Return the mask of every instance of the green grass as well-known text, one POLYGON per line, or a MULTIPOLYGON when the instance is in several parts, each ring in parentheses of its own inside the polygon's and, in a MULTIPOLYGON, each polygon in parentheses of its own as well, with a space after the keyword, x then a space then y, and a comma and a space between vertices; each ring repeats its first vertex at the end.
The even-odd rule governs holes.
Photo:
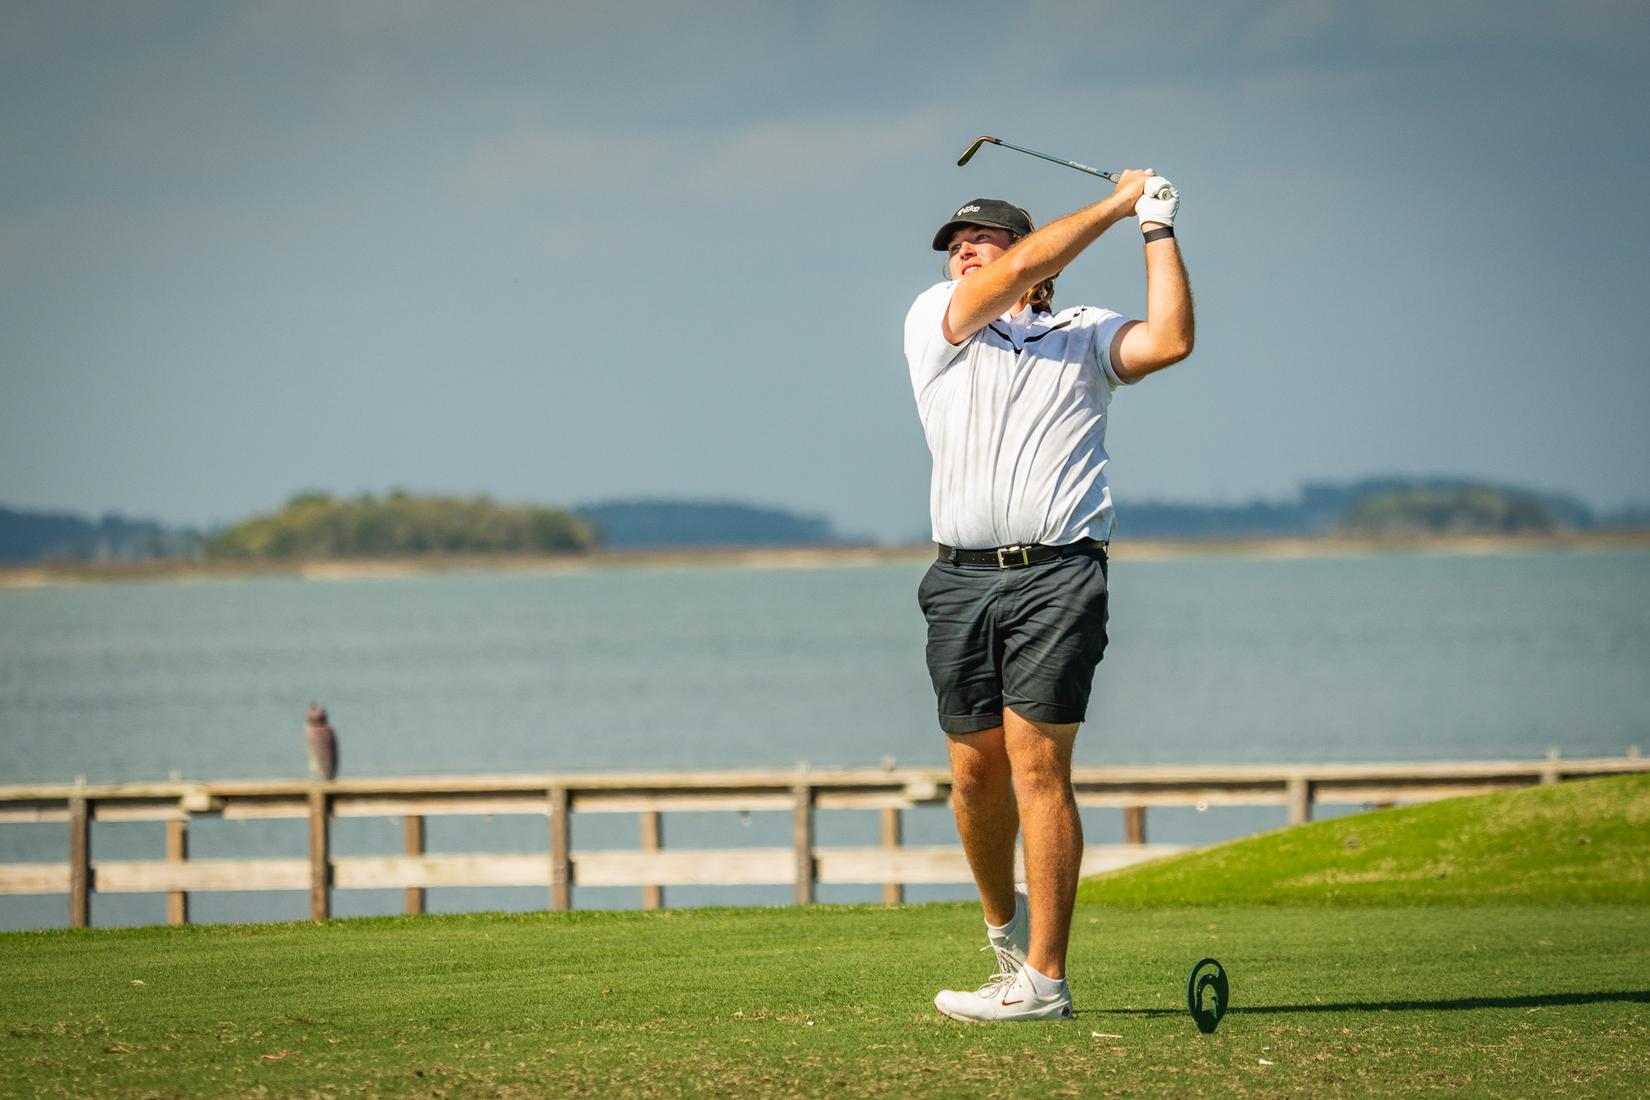
MULTIPOLYGON (((1463 889, 1446 905, 1409 905, 1399 896, 1411 880, 1394 873, 1392 890, 1356 895, 1377 905, 1278 903, 1266 884, 1312 873, 1307 837, 1359 825, 1402 864, 1402 810, 1319 824, 1293 834, 1305 847, 1269 881, 1227 848, 1220 873, 1261 890, 1219 906, 1079 903, 1070 958, 1079 1018, 1068 1023, 973 1027, 939 1017, 929 1002, 939 986, 974 984, 987 972, 977 907, 954 905, 423 917, 284 925, 0 934, 0 1096, 59 1096, 1032 1095, 1193 1095, 1640 1094, 1650 1087, 1650 905, 1597 902, 1578 874, 1529 872, 1540 888, 1475 906, 1463 889), (1233 1010, 1212 1037, 1197 1033, 1183 1005, 1186 971, 1203 954, 1219 957, 1232 978, 1233 1010)), ((1546 790, 1460 802, 1509 821, 1546 790)), ((1418 832, 1413 865, 1431 867, 1436 844, 1418 832)), ((1617 857, 1590 851, 1592 874, 1616 874, 1617 857)), ((1618 784, 1632 794, 1620 816, 1633 821, 1645 788, 1618 784)), ((1267 864, 1280 837, 1247 841, 1267 864)), ((1115 876, 1101 887, 1107 896, 1132 876, 1115 876)), ((1194 876, 1172 879, 1199 897, 1194 876)), ((1596 828, 1587 849, 1614 833, 1596 828)), ((1650 843, 1640 832, 1640 874, 1650 843)))
POLYGON ((1111 905, 1300 904, 1412 905, 1506 903, 1595 903, 1650 904, 1650 773, 1567 783, 1365 813, 1247 838, 1097 877, 1082 884, 1082 900, 1111 905))

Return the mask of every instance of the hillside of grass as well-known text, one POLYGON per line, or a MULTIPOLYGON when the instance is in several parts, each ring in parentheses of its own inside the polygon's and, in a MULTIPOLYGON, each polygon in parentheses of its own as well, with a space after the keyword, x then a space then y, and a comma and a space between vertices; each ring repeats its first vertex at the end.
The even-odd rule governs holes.
POLYGON ((1086 902, 1128 906, 1231 904, 1294 905, 1405 905, 1505 903, 1650 903, 1650 773, 1572 782, 1361 813, 1230 842, 1089 879, 1081 885, 1079 897, 1086 902))
POLYGON ((945 1019, 931 1005, 939 987, 972 988, 989 972, 977 905, 457 915, 231 927, 0 933, 0 1097, 1141 1096, 1642 1095, 1650 1086, 1650 911, 1642 906, 1491 905, 1453 908, 1120 908, 1080 903, 1071 939, 1070 978, 1078 1015, 1072 1022, 981 1026, 945 1019), (1185 1007, 1186 973, 1204 955, 1219 957, 1232 981, 1232 1009, 1213 1036, 1199 1034, 1185 1007))

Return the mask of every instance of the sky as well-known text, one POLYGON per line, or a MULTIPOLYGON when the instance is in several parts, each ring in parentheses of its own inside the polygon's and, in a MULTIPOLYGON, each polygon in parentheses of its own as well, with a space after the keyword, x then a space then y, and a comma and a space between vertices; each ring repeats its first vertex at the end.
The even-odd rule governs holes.
MULTIPOLYGON (((501 500, 569 505, 616 497, 739 499, 828 516, 842 531, 885 540, 926 538, 928 462, 900 345, 905 310, 940 274, 930 235, 968 197, 1005 196, 1045 221, 1109 194, 1106 182, 989 145, 964 169, 954 160, 981 133, 1107 168, 1154 167, 1182 191, 1177 230, 1198 305, 1198 346, 1190 360, 1115 396, 1108 439, 1122 531, 1130 499, 1226 501, 1290 497, 1301 482, 1388 474, 1463 474, 1576 494, 1599 508, 1650 501, 1649 202, 1650 9, 1641 2, 1277 2, 775 3, 90 3, 4 0, 0 29, 0 504, 211 525, 270 510, 297 491, 487 493, 501 500)), ((1127 221, 1096 242, 1060 279, 1055 300, 1141 315, 1144 281, 1137 230, 1127 221)))

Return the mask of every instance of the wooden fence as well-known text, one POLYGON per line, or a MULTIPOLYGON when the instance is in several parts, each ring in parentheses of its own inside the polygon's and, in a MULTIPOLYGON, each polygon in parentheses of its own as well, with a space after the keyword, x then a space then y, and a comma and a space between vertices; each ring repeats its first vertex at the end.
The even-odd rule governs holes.
MULTIPOLYGON (((961 847, 903 845, 902 811, 949 798, 949 774, 932 769, 800 770, 757 772, 586 774, 340 780, 332 782, 244 781, 0 787, 0 822, 66 822, 68 861, 0 864, 0 894, 67 894, 70 927, 88 926, 92 893, 166 893, 169 923, 187 923, 190 893, 215 891, 308 890, 310 917, 327 919, 334 889, 404 889, 406 913, 422 913, 429 888, 461 886, 546 886, 551 910, 569 909, 572 885, 641 887, 644 907, 659 907, 664 885, 793 885, 797 903, 812 902, 818 883, 882 883, 885 902, 899 904, 906 884, 971 882, 961 847), (305 858, 189 859, 189 822, 204 815, 232 819, 308 819, 308 852, 305 858), (666 811, 784 812, 792 816, 792 845, 777 848, 666 849, 659 816, 666 811), (425 851, 425 819, 432 815, 543 815, 549 825, 544 854, 432 854, 425 851), (93 823, 154 820, 165 825, 164 860, 94 860, 93 823), (405 841, 400 855, 333 857, 330 832, 335 819, 402 817, 405 841), (879 846, 822 848, 815 843, 815 811, 821 809, 875 810, 881 817, 879 846), (572 817, 592 813, 639 814, 639 847, 635 850, 574 850, 572 817)), ((1315 803, 1376 805, 1426 800, 1572 779, 1650 770, 1650 760, 1637 757, 1562 760, 1554 754, 1534 762, 1079 768, 1073 776, 1078 805, 1122 809, 1125 844, 1087 846, 1081 870, 1089 875, 1178 851, 1175 845, 1146 843, 1146 814, 1154 806, 1287 805, 1291 824, 1310 821, 1315 803)))

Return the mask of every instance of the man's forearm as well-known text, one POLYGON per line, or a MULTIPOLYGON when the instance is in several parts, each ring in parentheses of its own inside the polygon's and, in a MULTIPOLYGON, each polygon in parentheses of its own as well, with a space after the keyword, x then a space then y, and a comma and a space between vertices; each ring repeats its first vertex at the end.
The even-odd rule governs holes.
POLYGON ((1133 198, 1114 194, 1096 203, 1067 215, 1035 231, 1016 244, 1003 259, 1014 259, 1016 270, 1021 273, 1022 293, 1041 281, 1059 274, 1107 229, 1133 213, 1133 198))
POLYGON ((1035 285, 1059 273, 1110 226, 1131 215, 1149 173, 1131 169, 1121 175, 1116 191, 1110 196, 1032 232, 1009 248, 999 259, 979 269, 958 284, 942 327, 947 340, 956 344, 981 328, 992 319, 1017 304, 1035 285))
POLYGON ((1145 243, 1146 289, 1146 319, 1142 322, 1132 324, 1121 332, 1113 349, 1113 368, 1124 381, 1133 381, 1185 359, 1191 352, 1195 339, 1195 315, 1188 277, 1175 238, 1169 237, 1145 243))
POLYGON ((1147 281, 1147 323, 1163 352, 1176 362, 1190 353, 1195 337, 1194 309, 1186 270, 1176 241, 1172 237, 1148 243, 1144 246, 1147 281))

